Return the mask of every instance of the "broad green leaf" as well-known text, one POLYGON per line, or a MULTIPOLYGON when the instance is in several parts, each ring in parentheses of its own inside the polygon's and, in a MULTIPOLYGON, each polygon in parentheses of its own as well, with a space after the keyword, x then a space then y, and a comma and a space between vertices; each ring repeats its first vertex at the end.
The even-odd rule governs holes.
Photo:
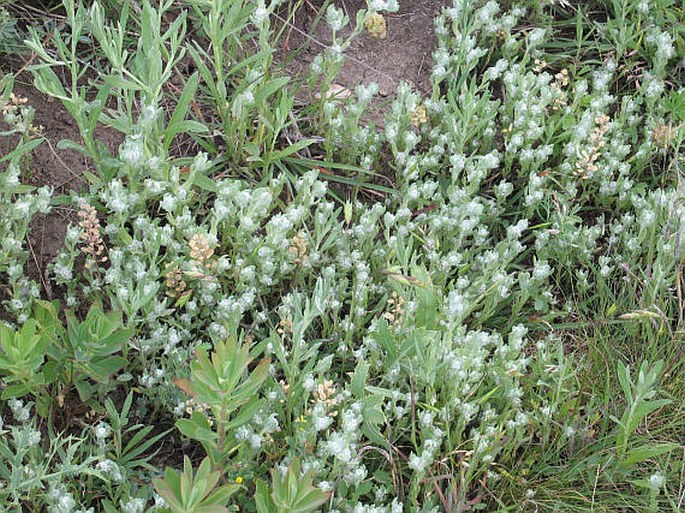
POLYGON ((96 357, 91 360, 89 365, 90 369, 93 373, 91 377, 97 381, 105 382, 114 374, 124 367, 128 362, 124 357, 118 356, 107 356, 103 357, 96 357))
POLYGON ((185 418, 176 420, 176 426, 182 434, 189 438, 202 442, 212 444, 216 444, 218 436, 210 427, 206 419, 202 413, 198 412, 193 412, 190 419, 185 418))
POLYGON ((183 122, 186 116, 192 100, 199 83, 199 75, 196 71, 188 80, 181 95, 178 99, 177 104, 169 121, 166 128, 164 138, 164 147, 167 151, 175 136, 180 133, 185 132, 193 132, 208 131, 205 126, 197 122, 183 122))
POLYGON ((316 139, 306 139, 297 142, 293 144, 282 150, 271 152, 263 157, 265 161, 271 162, 279 160, 289 156, 303 149, 316 142, 316 139))
POLYGON ((350 385, 350 389, 356 398, 361 399, 364 395, 364 389, 367 379, 370 366, 362 357, 358 362, 352 377, 350 385))
POLYGON ((630 468, 636 464, 641 462, 672 451, 678 447, 678 444, 668 443, 669 444, 648 445, 644 445, 636 448, 629 451, 626 457, 619 463, 626 468, 630 468))

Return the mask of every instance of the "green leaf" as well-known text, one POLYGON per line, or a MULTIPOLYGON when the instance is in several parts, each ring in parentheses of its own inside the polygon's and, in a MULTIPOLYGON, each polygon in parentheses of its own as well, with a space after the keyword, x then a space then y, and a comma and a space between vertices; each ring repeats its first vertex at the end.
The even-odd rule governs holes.
POLYGON ((121 351, 125 348, 125 344, 135 335, 135 330, 127 328, 125 329, 119 329, 99 341, 100 348, 94 354, 102 355, 106 355, 121 351))
POLYGON ((80 380, 75 381, 74 385, 79 395, 81 402, 85 403, 89 401, 92 396, 94 388, 91 384, 86 381, 80 380))
POLYGON ((193 178, 193 184, 206 191, 215 193, 219 191, 219 189, 215 181, 208 177, 200 174, 196 174, 193 178))
POLYGON ((104 512, 107 513, 120 513, 120 510, 116 507, 109 501, 105 501, 103 504, 104 512))
POLYGON ((183 435, 191 439, 210 444, 216 444, 218 436, 210 427, 205 416, 199 412, 193 412, 190 419, 178 419, 176 422, 176 426, 183 435))
POLYGON ((634 465, 641 462, 658 456, 670 452, 678 447, 678 445, 673 443, 666 443, 668 444, 650 445, 644 445, 636 448, 629 451, 627 455, 620 463, 621 466, 628 469, 632 468, 634 465))
POLYGON ((257 513, 279 513, 271 497, 268 485, 260 479, 256 483, 256 491, 254 496, 257 513))
POLYGON ((34 72, 34 84, 39 91, 59 99, 64 103, 71 101, 59 78, 51 68, 43 66, 38 66, 30 68, 34 72))
POLYGON ((227 425, 227 430, 233 430, 251 421, 252 419, 265 402, 263 400, 253 399, 239 409, 238 413, 227 425))
POLYGON ((174 110, 165 130, 164 141, 163 143, 165 150, 168 150, 174 138, 177 134, 185 132, 189 133, 193 132, 198 133, 207 131, 207 127, 198 122, 192 121, 184 121, 188 111, 191 102, 199 84, 199 75, 196 71, 188 80, 174 110))
POLYGON ((620 385, 623 391, 624 395, 629 403, 633 400, 632 392, 632 388, 630 382, 630 371, 629 367, 625 366, 620 360, 618 363, 618 369, 617 373, 620 385))
POLYGON ((300 477, 301 471, 301 464, 299 458, 294 458, 291 462, 285 475, 283 475, 276 469, 272 470, 272 487, 271 498, 277 511, 292 513, 308 513, 316 510, 330 499, 330 492, 324 492, 313 485, 313 473, 309 472, 300 477))
POLYGON ((661 400, 642 401, 636 406, 634 414, 633 419, 630 426, 630 431, 633 431, 637 426, 641 420, 653 412, 673 402, 669 399, 659 399, 661 400))
POLYGON ((383 447, 388 445, 388 441, 382 434, 376 424, 367 423, 365 422, 361 428, 362 432, 369 441, 378 446, 383 447))
POLYGON ((196 513, 230 513, 230 510, 224 506, 216 505, 205 505, 197 507, 193 511, 196 513))
POLYGON ((159 451, 156 448, 151 454, 142 458, 136 459, 147 452, 150 448, 154 446, 173 430, 170 429, 162 432, 145 440, 145 439, 154 428, 153 426, 147 426, 137 432, 125 446, 119 459, 119 462, 130 467, 143 466, 159 451))
POLYGON ((212 471, 209 459, 205 458, 194 475, 190 459, 184 456, 184 468, 181 474, 170 468, 166 469, 164 478, 153 480, 154 489, 166 500, 171 513, 180 513, 202 512, 211 513, 225 513, 229 511, 225 506, 231 496, 239 488, 235 485, 225 485, 214 489, 220 477, 220 473, 212 471))
POLYGON ((88 108, 89 119, 88 120, 88 136, 93 140, 93 136, 96 132, 97 125, 104 109, 105 109, 111 88, 104 83, 100 88, 94 101, 90 102, 88 108))
POLYGON ((92 378, 97 381, 103 382, 107 382, 110 377, 124 367, 128 362, 124 357, 118 356, 108 356, 104 357, 95 357, 90 361, 89 368, 92 372, 92 378))
POLYGON ((226 504, 235 493, 241 489, 241 486, 237 484, 226 484, 217 489, 207 496, 206 501, 215 504, 226 504))
POLYGON ((20 158, 22 156, 32 151, 45 140, 42 138, 36 138, 24 143, 19 144, 14 150, 5 155, 0 157, 0 162, 9 161, 20 158))
POLYGON ((284 88, 290 81, 290 77, 282 77, 271 80, 263 86, 259 87, 255 94, 255 99, 258 103, 266 101, 268 97, 272 95, 278 91, 284 88))
POLYGON ((5 400, 12 398, 20 398, 29 393, 30 390, 27 385, 23 384, 13 384, 5 387, 0 396, 0 399, 5 400))
POLYGON ((125 79, 119 76, 113 75, 109 75, 103 78, 106 85, 113 89, 120 89, 126 91, 138 91, 142 89, 140 85, 134 82, 125 79))
POLYGON ((304 139, 293 144, 282 150, 271 152, 264 156, 264 160, 268 162, 273 162, 288 157, 293 154, 303 149, 316 142, 316 139, 304 139))
POLYGON ((87 157, 91 156, 87 148, 81 144, 80 144, 73 140, 69 139, 62 139, 57 143, 57 148, 61 150, 73 150, 78 152, 87 157))
POLYGON ((364 389, 367 379, 370 366, 362 357, 358 362, 352 377, 350 385, 350 389, 356 398, 361 399, 364 395, 364 389))

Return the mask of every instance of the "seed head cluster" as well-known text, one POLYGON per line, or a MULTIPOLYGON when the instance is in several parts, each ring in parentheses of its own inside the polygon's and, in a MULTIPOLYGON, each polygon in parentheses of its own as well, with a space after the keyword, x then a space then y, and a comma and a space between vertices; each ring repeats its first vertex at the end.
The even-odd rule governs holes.
POLYGON ((386 39, 387 35, 387 22, 385 18, 382 14, 376 13, 369 16, 365 21, 364 25, 370 36, 375 39, 381 40, 386 39))
POLYGON ((292 242, 289 248, 289 251, 293 258, 293 262, 297 264, 302 264, 306 262, 308 258, 307 251, 308 247, 306 239, 302 233, 298 233, 292 238, 292 242))
POLYGON ((672 143, 676 135, 676 128, 669 124, 664 124, 662 123, 656 127, 653 131, 652 135, 654 142, 658 147, 663 148, 668 148, 672 143))
POLYGON ((410 115, 410 119, 412 126, 417 127, 424 124, 428 122, 428 118, 426 109, 424 105, 418 105, 410 115))
POLYGON ((199 233, 192 236, 189 242, 190 252, 190 257, 195 261, 198 266, 207 268, 208 269, 212 267, 211 259, 214 254, 214 248, 210 243, 209 239, 206 234, 199 233))
POLYGON ((178 297, 184 292, 187 286, 186 282, 183 280, 183 276, 181 270, 177 266, 173 266, 173 264, 169 264, 167 267, 168 271, 167 271, 165 283, 166 289, 166 295, 170 297, 178 297))
POLYGON ((340 399, 338 395, 336 386, 332 380, 326 380, 317 386, 313 393, 314 397, 311 401, 312 405, 320 404, 324 406, 328 417, 337 417, 338 412, 333 410, 340 403, 340 399))
POLYGON ((395 324, 400 324, 402 320, 404 312, 404 299, 400 296, 393 290, 392 296, 387 300, 388 310, 384 312, 383 317, 389 322, 395 324))

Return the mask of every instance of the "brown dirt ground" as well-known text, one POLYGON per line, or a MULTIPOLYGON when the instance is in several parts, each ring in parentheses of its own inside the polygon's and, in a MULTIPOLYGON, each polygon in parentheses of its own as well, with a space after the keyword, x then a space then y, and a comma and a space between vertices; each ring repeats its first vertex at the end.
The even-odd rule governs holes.
MULTIPOLYGON (((398 13, 386 14, 387 26, 387 37, 382 40, 373 39, 366 31, 355 39, 345 53, 346 60, 337 82, 341 85, 351 89, 358 84, 376 82, 379 86, 379 92, 382 97, 391 96, 401 81, 407 82, 422 92, 427 93, 430 88, 430 70, 432 66, 432 53, 436 44, 433 21, 449 0, 401 0, 398 13)), ((292 27, 286 30, 287 37, 285 41, 287 48, 297 52, 295 68, 310 65, 315 56, 331 43, 330 30, 325 21, 325 12, 319 1, 314 5, 306 2, 294 16, 292 27), (315 23, 318 12, 322 15, 319 24, 315 23)), ((350 20, 350 25, 355 23, 357 11, 366 7, 366 0, 335 0, 331 3, 344 10, 350 20)), ((352 30, 349 26, 340 33, 342 37, 348 36, 352 30)))

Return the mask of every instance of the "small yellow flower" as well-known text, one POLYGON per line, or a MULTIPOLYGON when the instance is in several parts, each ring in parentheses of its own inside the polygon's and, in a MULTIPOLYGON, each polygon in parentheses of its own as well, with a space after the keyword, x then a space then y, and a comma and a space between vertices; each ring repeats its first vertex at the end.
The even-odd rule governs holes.
POLYGON ((243 477, 239 476, 235 478, 235 482, 238 484, 242 484, 244 480, 243 477))

